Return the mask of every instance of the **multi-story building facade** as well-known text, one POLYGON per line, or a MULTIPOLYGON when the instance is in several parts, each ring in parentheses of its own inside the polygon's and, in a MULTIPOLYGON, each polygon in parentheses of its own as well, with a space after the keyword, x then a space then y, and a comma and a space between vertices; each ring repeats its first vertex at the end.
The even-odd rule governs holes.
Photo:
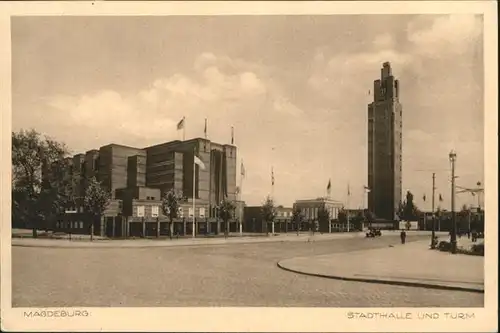
POLYGON ((390 62, 385 62, 381 70, 381 78, 374 81, 373 95, 375 100, 368 105, 368 186, 371 190, 368 194, 368 209, 378 218, 394 220, 402 196, 402 106, 399 101, 400 93, 400 82, 393 76, 390 62))
POLYGON ((191 233, 193 217, 196 221, 195 229, 197 233, 219 232, 224 228, 216 218, 217 214, 215 207, 225 198, 235 202, 240 216, 243 204, 236 199, 236 166, 237 150, 235 146, 215 143, 205 139, 197 138, 186 141, 174 141, 143 148, 130 147, 116 144, 111 144, 65 159, 66 170, 63 174, 69 181, 70 185, 67 195, 73 198, 73 205, 70 209, 71 215, 66 214, 66 222, 58 221, 57 225, 78 232, 85 232, 88 225, 83 222, 83 199, 89 178, 95 177, 111 196, 111 201, 104 213, 104 221, 95 227, 95 233, 111 236, 146 235, 159 235, 166 232, 168 219, 163 214, 161 208, 161 198, 164 193, 172 189, 183 198, 174 230, 182 234, 191 233), (204 170, 194 163, 195 154, 204 162, 204 170), (193 198, 195 202, 195 211, 193 211, 193 198))

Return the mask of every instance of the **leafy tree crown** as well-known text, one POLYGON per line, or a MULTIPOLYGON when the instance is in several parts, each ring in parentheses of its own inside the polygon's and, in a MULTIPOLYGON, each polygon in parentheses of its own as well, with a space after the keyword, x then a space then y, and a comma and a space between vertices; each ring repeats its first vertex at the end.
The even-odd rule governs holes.
POLYGON ((236 209, 236 205, 231 201, 226 198, 221 201, 217 208, 219 217, 220 218, 226 222, 233 218, 236 209))
POLYGON ((274 221, 277 212, 276 211, 275 205, 273 199, 269 196, 268 196, 262 206, 262 214, 263 218, 266 222, 270 222, 274 221))
POLYGON ((173 219, 178 217, 178 213, 181 206, 181 202, 184 198, 180 195, 176 194, 174 190, 173 189, 164 193, 162 197, 162 211, 164 215, 169 217, 170 220, 174 220, 173 219))
POLYGON ((101 183, 97 181, 95 177, 93 177, 89 180, 87 188, 85 189, 84 206, 85 211, 93 215, 98 216, 102 215, 109 204, 110 200, 110 193, 102 188, 101 183))

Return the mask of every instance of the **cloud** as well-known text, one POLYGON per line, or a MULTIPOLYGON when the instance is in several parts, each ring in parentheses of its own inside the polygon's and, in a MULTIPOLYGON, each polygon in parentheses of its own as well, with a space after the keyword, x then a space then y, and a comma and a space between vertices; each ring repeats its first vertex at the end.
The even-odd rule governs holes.
MULTIPOLYGON (((331 108, 340 111, 334 116, 335 121, 349 123, 349 133, 340 131, 350 141, 358 137, 362 154, 366 153, 366 122, 367 104, 372 102, 373 81, 380 76, 380 68, 383 62, 390 61, 396 76, 400 79, 402 90, 403 116, 403 188, 410 188, 416 193, 428 193, 428 181, 425 174, 416 170, 441 170, 439 186, 443 192, 449 188, 447 169, 449 165, 448 152, 454 148, 460 156, 460 171, 463 183, 474 183, 483 176, 483 127, 482 82, 480 53, 477 48, 482 36, 482 17, 470 15, 428 16, 424 15, 409 22, 404 37, 391 32, 384 32, 374 38, 370 47, 347 52, 340 52, 323 47, 310 59, 313 65, 307 83, 313 95, 331 108)), ((366 168, 356 167, 356 173, 365 174, 366 168)), ((366 163, 365 158, 358 158, 360 163, 366 163)), ((354 175, 358 180, 360 175, 354 175)))
POLYGON ((376 37, 373 42, 374 46, 379 49, 385 49, 389 48, 389 49, 393 47, 395 42, 393 36, 388 33, 384 33, 377 36, 376 37))
MULTIPOLYGON (((47 101, 50 112, 58 113, 60 121, 58 127, 62 126, 80 128, 87 133, 96 133, 95 137, 87 142, 85 149, 97 148, 110 142, 141 147, 179 138, 175 125, 181 117, 186 116, 186 139, 203 135, 204 118, 208 118, 208 137, 216 142, 229 143, 231 125, 235 127, 235 138, 242 158, 247 157, 248 184, 245 189, 256 196, 252 201, 258 201, 269 193, 268 172, 271 165, 282 172, 288 168, 286 160, 295 153, 293 147, 299 146, 301 141, 314 134, 314 129, 324 125, 307 118, 304 111, 292 102, 281 86, 265 74, 265 69, 254 64, 217 56, 209 52, 199 55, 193 62, 194 71, 179 72, 167 77, 158 78, 135 93, 123 94, 110 90, 100 91, 82 96, 52 96, 47 101), (312 129, 309 133, 289 138, 290 133, 300 133, 305 127, 312 129), (280 147, 277 143, 281 142, 287 137, 287 146, 280 147), (275 151, 270 150, 273 144, 277 147, 275 151)), ((310 170, 303 166, 308 163, 301 159, 299 163, 301 171, 293 175, 299 180, 310 170)), ((78 137, 68 135, 64 139, 70 146, 79 147, 78 137)), ((312 148, 303 153, 304 157, 318 155, 318 148, 312 148)), ((293 194, 285 194, 281 200, 294 201, 293 194)), ((279 174, 283 183, 291 181, 285 175, 279 174)))
MULTIPOLYGON (((275 194, 279 203, 289 205, 298 198, 316 197, 324 194, 328 178, 332 178, 332 194, 335 199, 344 200, 348 181, 351 185, 351 205, 357 208, 363 201, 363 189, 367 176, 367 104, 373 100, 373 80, 379 77, 382 63, 390 60, 395 74, 401 81, 404 125, 404 188, 411 188, 417 198, 428 191, 430 176, 414 173, 415 168, 448 168, 447 155, 451 146, 458 151, 461 177, 482 177, 482 103, 481 50, 478 46, 481 36, 481 17, 423 15, 409 20, 406 29, 390 27, 377 23, 377 30, 367 26, 351 27, 352 34, 347 38, 315 38, 322 34, 304 28, 304 36, 294 36, 272 44, 277 50, 251 49, 234 41, 221 46, 210 42, 206 52, 188 51, 189 43, 180 43, 182 59, 170 59, 167 74, 148 75, 161 72, 142 70, 145 63, 152 68, 164 68, 164 53, 151 51, 140 60, 127 60, 123 64, 135 66, 137 82, 124 84, 102 80, 101 86, 108 88, 93 92, 88 89, 96 86, 94 76, 87 78, 88 83, 78 88, 67 78, 51 91, 68 91, 66 95, 50 96, 42 106, 36 104, 41 96, 37 96, 18 113, 18 124, 36 124, 37 128, 49 134, 55 133, 72 148, 82 151, 113 142, 140 147, 181 138, 174 126, 181 117, 186 116, 186 139, 203 135, 204 119, 208 118, 208 138, 216 142, 229 143, 233 125, 239 158, 244 158, 247 175, 244 186, 244 199, 250 204, 259 204, 270 191, 270 169, 274 165, 276 181, 275 194), (234 54, 245 54, 244 59, 234 54), (227 51, 209 52, 214 49, 227 51)), ((448 188, 446 175, 440 175, 438 185, 443 192, 448 188)), ((73 59, 74 65, 67 68, 85 68, 73 59)), ((115 71, 123 71, 117 62, 115 71)), ((254 37, 268 39, 268 34, 254 37)), ((39 88, 38 95, 43 95, 45 90, 39 88)), ((78 77, 68 69, 71 77, 78 77)))
POLYGON ((482 34, 482 20, 480 16, 467 14, 456 14, 452 15, 441 16, 433 20, 431 24, 423 28, 419 25, 420 21, 416 21, 409 24, 408 29, 408 40, 414 44, 414 50, 422 55, 433 58, 447 56, 450 54, 461 54, 467 52, 473 44, 482 34))

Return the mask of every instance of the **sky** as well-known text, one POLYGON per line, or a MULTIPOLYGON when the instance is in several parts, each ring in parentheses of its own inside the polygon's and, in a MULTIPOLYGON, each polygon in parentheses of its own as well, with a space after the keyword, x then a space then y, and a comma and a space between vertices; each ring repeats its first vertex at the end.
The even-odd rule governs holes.
MULTIPOLYGON (((217 16, 111 17, 17 17, 12 19, 12 131, 31 128, 66 143, 72 153, 84 152, 111 143, 142 147, 182 138, 182 132, 176 131, 176 122, 186 116, 185 138, 203 137, 204 119, 208 120, 208 138, 219 143, 230 143, 232 125, 238 150, 238 176, 241 161, 245 165, 246 176, 242 184, 242 197, 248 205, 260 205, 271 191, 271 168, 275 175, 274 197, 277 204, 291 206, 295 200, 324 196, 329 179, 332 185, 331 198, 346 203, 348 185, 350 189, 349 207, 357 209, 365 202, 363 186, 367 184, 367 104, 373 100, 373 81, 379 78, 382 62, 389 61, 400 84, 403 109, 403 191, 410 190, 418 207, 428 210, 431 206, 432 172, 436 173, 436 197, 442 193, 441 208, 449 210, 451 197, 449 152, 453 148, 457 153, 456 173, 458 186, 473 187, 484 178, 484 105, 483 22, 481 16, 459 14, 447 16, 425 15, 217 16)), ((457 195, 457 206, 477 204, 477 198, 466 193, 457 195)))

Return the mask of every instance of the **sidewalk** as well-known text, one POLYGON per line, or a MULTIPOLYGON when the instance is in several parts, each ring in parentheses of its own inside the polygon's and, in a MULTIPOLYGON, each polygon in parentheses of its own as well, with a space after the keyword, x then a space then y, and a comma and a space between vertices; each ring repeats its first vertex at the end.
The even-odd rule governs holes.
MULTIPOLYGON (((312 242, 339 239, 364 238, 365 232, 352 232, 350 233, 337 233, 325 234, 315 233, 314 236, 308 233, 301 233, 298 237, 296 233, 279 234, 266 236, 237 236, 233 234, 228 238, 207 238, 203 237, 197 238, 189 238, 171 239, 167 238, 137 239, 119 239, 115 240, 107 239, 95 240, 91 243, 87 235, 79 235, 87 238, 75 239, 73 234, 72 240, 67 239, 27 238, 12 238, 12 246, 37 247, 76 248, 133 248, 156 247, 192 246, 211 245, 219 245, 243 243, 291 242, 312 242)), ((390 237, 399 236, 398 232, 389 231, 384 233, 382 237, 390 237)), ((416 231, 408 235, 430 235, 430 232, 422 232, 416 231)))
POLYGON ((309 257, 299 257, 281 261, 276 265, 285 270, 301 274, 327 278, 365 282, 391 284, 432 288, 480 292, 484 293, 484 257, 447 253, 429 249, 429 241, 420 241, 402 244, 395 237, 393 245, 386 248, 309 257))

